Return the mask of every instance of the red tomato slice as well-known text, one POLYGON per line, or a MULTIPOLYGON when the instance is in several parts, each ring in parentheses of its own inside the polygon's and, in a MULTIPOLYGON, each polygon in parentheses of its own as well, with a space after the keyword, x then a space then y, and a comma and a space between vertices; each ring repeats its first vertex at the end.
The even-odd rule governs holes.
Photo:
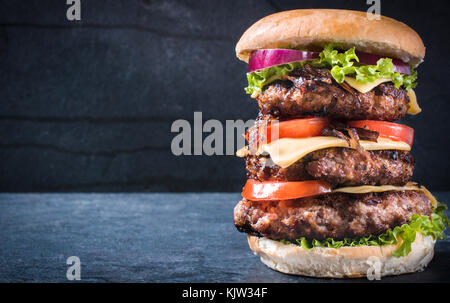
POLYGON ((383 137, 398 141, 402 141, 406 143, 412 147, 414 136, 414 129, 405 125, 394 123, 382 121, 366 120, 361 120, 359 121, 350 121, 346 123, 352 127, 366 128, 373 131, 377 131, 381 137, 383 137))
MULTIPOLYGON (((262 143, 269 143, 273 140, 281 138, 302 138, 307 137, 320 136, 322 129, 326 127, 330 124, 330 120, 328 118, 316 117, 311 118, 295 119, 280 122, 270 123, 266 125, 260 125, 258 128, 258 141, 262 143)), ((245 138, 248 140, 248 137, 245 138)))
POLYGON ((262 182, 254 179, 248 179, 242 191, 242 196, 246 199, 256 201, 269 201, 293 199, 314 196, 329 193, 333 190, 331 186, 328 182, 314 180, 310 181, 266 181, 262 182))

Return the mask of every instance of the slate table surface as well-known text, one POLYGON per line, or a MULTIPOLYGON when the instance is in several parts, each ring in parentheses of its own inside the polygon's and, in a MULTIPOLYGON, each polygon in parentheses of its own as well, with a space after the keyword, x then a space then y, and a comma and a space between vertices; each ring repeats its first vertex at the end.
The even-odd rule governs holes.
MULTIPOLYGON (((65 260, 70 256, 78 256, 81 261, 81 281, 88 282, 346 282, 354 280, 317 279, 285 275, 268 269, 249 250, 245 235, 237 231, 233 224, 233 209, 241 195, 233 193, 176 193, 108 194, 93 193, 89 194, 0 194, 0 282, 67 282, 66 273, 68 266, 65 260)), ((383 278, 381 282, 450 282, 450 240, 437 242, 434 259, 424 272, 400 276, 383 278)), ((442 201, 449 201, 450 192, 439 192, 435 195, 442 201)))

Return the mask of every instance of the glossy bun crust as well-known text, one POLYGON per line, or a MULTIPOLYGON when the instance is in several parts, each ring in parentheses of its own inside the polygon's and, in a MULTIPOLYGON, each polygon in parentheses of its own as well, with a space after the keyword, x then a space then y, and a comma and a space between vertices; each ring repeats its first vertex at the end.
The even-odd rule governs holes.
POLYGON ((270 15, 253 24, 243 35, 236 46, 236 56, 247 63, 252 52, 259 49, 295 47, 304 50, 321 51, 324 44, 333 42, 342 43, 345 48, 349 48, 355 46, 357 50, 400 59, 415 66, 422 62, 425 55, 425 47, 420 37, 415 31, 405 24, 390 18, 382 16, 380 20, 369 20, 366 12, 329 9, 303 9, 282 12, 270 15))

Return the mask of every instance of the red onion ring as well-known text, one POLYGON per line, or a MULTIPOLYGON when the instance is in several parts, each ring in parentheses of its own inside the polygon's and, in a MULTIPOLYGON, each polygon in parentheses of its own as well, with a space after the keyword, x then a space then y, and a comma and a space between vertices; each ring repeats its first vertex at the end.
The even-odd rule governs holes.
MULTIPOLYGON (((382 58, 387 58, 389 57, 372 54, 361 52, 356 52, 357 57, 358 56, 360 63, 368 65, 376 65, 378 60, 382 58)), ((412 73, 408 64, 398 59, 395 59, 391 58, 396 72, 409 75, 412 73)))
MULTIPOLYGON (((248 71, 250 73, 261 69, 268 68, 273 66, 295 62, 311 60, 319 58, 319 53, 315 52, 303 51, 288 49, 264 49, 253 52, 249 60, 248 71)), ((386 58, 388 57, 378 55, 361 52, 356 52, 357 55, 361 64, 372 65, 376 65, 378 60, 382 58, 386 58)), ((393 64, 396 72, 401 72, 399 73, 410 75, 411 71, 408 64, 398 59, 392 59, 393 64)))
POLYGON ((302 51, 287 49, 264 49, 253 52, 249 60, 248 71, 250 73, 254 71, 278 65, 294 62, 310 60, 319 58, 319 54, 314 52, 302 51))

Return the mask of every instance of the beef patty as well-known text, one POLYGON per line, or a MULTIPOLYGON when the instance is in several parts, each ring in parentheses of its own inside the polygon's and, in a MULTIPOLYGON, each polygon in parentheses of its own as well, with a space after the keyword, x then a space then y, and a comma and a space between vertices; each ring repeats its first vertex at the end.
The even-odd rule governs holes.
POLYGON ((321 240, 327 238, 342 239, 381 234, 390 229, 408 222, 409 218, 414 214, 430 215, 432 211, 431 202, 423 192, 410 191, 392 192, 361 194, 356 195, 337 193, 307 198, 271 202, 267 201, 249 201, 244 199, 237 204, 234 210, 234 223, 239 231, 258 236, 262 236, 273 239, 280 239, 293 240, 303 237, 321 240))
POLYGON ((403 88, 396 88, 391 82, 383 83, 366 93, 360 93, 345 83, 339 84, 332 77, 328 69, 315 68, 307 64, 303 68, 295 70, 281 80, 276 81, 266 86, 257 97, 260 110, 263 116, 278 119, 310 115, 319 115, 331 117, 336 119, 353 120, 365 119, 391 121, 399 120, 405 116, 409 107, 409 99, 406 92, 403 88))
POLYGON ((378 185, 403 185, 410 181, 412 177, 415 163, 414 159, 408 151, 387 150, 373 151, 369 151, 361 153, 354 149, 346 148, 330 148, 313 152, 286 168, 282 168, 272 162, 270 158, 266 156, 246 156, 246 163, 247 177, 250 179, 256 179, 262 181, 301 181, 319 179, 330 183, 335 186, 378 185))

